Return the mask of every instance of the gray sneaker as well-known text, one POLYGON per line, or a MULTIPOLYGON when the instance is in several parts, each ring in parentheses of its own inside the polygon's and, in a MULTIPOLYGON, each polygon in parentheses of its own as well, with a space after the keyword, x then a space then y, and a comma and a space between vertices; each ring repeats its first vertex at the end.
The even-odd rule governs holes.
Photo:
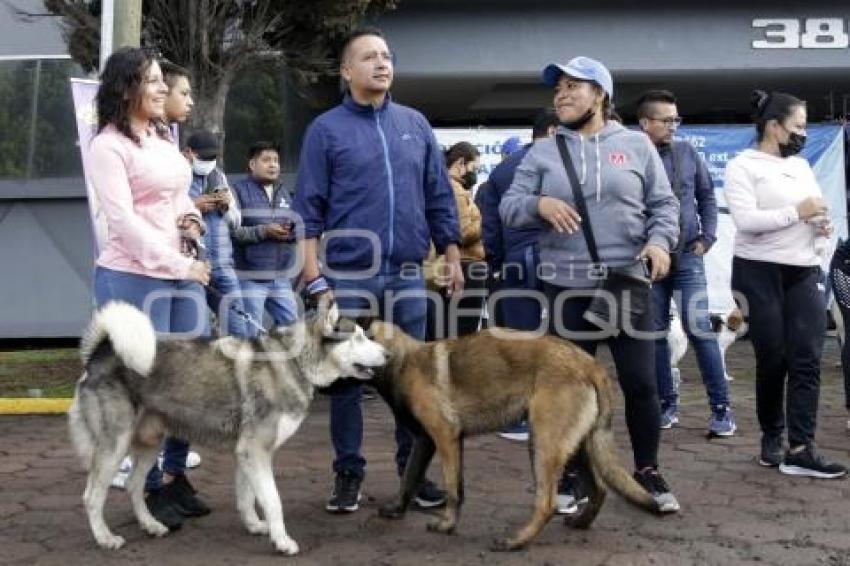
POLYGON ((556 514, 563 515, 571 515, 576 514, 579 510, 579 506, 588 502, 588 497, 584 493, 582 480, 577 472, 571 472, 563 476, 559 483, 558 492, 556 499, 556 514))
POLYGON ((656 502, 660 513, 674 513, 680 511, 680 506, 678 501, 671 491, 663 478, 657 469, 649 468, 649 469, 634 472, 634 479, 645 489, 652 495, 656 502))
POLYGON ((663 408, 661 412, 660 428, 665 430, 672 428, 673 425, 679 423, 678 412, 678 407, 675 405, 671 405, 666 408, 663 408))
POLYGON ((713 409, 708 429, 709 436, 728 437, 734 435, 736 428, 731 408, 723 406, 713 409))

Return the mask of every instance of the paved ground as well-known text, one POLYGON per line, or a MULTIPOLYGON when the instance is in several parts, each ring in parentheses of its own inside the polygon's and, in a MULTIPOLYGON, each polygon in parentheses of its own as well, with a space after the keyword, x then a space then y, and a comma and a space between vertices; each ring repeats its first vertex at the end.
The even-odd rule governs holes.
MULTIPOLYGON (((399 523, 378 519, 375 508, 390 498, 396 489, 390 418, 381 400, 367 401, 366 449, 369 465, 363 509, 351 516, 330 516, 322 510, 331 483, 327 401, 321 398, 295 438, 276 456, 277 477, 290 534, 300 542, 303 554, 291 560, 273 555, 269 541, 243 533, 233 506, 232 463, 230 456, 201 448, 205 461, 192 477, 214 510, 210 516, 188 522, 182 530, 158 541, 149 539, 135 526, 126 496, 117 490, 109 497, 107 519, 116 532, 127 538, 127 546, 115 553, 96 548, 82 510, 83 473, 68 444, 64 417, 0 417, 0 564, 178 564, 211 566, 221 564, 353 564, 389 565, 402 564, 553 564, 658 565, 709 564, 850 565, 850 482, 790 478, 755 465, 758 437, 754 421, 751 349, 748 343, 737 343, 731 351, 730 364, 740 433, 734 439, 707 441, 703 436, 706 414, 703 390, 693 369, 693 357, 686 358, 682 426, 663 434, 662 467, 684 508, 680 514, 660 519, 645 515, 611 495, 591 531, 569 531, 556 517, 527 551, 497 555, 486 550, 491 539, 524 521, 531 508, 530 477, 525 447, 490 435, 469 440, 466 452, 467 503, 456 536, 426 533, 427 514, 415 512, 399 523)), ((822 452, 850 464, 850 447, 834 343, 830 340, 824 363, 824 381, 818 438, 822 452)), ((624 461, 631 462, 621 416, 615 424, 624 461)))

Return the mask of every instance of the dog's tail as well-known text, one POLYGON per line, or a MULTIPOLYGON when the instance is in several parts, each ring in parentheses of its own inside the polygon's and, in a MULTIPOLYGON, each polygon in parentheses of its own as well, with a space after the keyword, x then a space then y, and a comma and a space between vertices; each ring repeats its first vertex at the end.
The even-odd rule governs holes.
POLYGON ((637 483, 622 465, 618 457, 612 429, 613 411, 613 400, 608 376, 605 370, 601 368, 596 368, 593 380, 596 390, 599 411, 595 425, 585 442, 585 446, 594 476, 618 493, 628 501, 642 508, 652 512, 658 512, 658 505, 652 496, 641 486, 637 483))
POLYGON ((108 340, 114 352, 125 366, 143 376, 147 376, 152 370, 156 352, 156 334, 148 317, 134 306, 120 302, 110 302, 97 312, 81 340, 81 355, 84 365, 88 364, 97 349, 104 341, 108 340))

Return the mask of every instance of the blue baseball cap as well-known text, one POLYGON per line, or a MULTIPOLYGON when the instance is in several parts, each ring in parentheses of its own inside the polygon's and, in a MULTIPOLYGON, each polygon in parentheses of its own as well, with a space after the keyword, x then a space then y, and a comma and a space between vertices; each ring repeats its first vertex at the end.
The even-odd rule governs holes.
POLYGON ((613 101, 614 96, 612 76, 606 67, 598 61, 588 57, 579 56, 572 59, 565 64, 551 63, 544 68, 542 75, 544 83, 549 86, 555 86, 563 74, 576 79, 593 82, 603 89, 613 101))
POLYGON ((521 139, 517 136, 513 136, 506 139, 501 145, 501 149, 500 153, 504 155, 509 155, 519 150, 523 146, 521 139))

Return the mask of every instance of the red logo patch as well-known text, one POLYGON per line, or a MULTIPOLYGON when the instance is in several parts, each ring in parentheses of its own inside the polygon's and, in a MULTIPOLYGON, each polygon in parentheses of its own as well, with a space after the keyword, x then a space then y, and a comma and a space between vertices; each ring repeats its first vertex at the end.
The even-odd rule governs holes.
POLYGON ((619 152, 615 152, 610 154, 609 155, 609 160, 612 165, 617 166, 623 166, 626 162, 626 154, 619 152))

